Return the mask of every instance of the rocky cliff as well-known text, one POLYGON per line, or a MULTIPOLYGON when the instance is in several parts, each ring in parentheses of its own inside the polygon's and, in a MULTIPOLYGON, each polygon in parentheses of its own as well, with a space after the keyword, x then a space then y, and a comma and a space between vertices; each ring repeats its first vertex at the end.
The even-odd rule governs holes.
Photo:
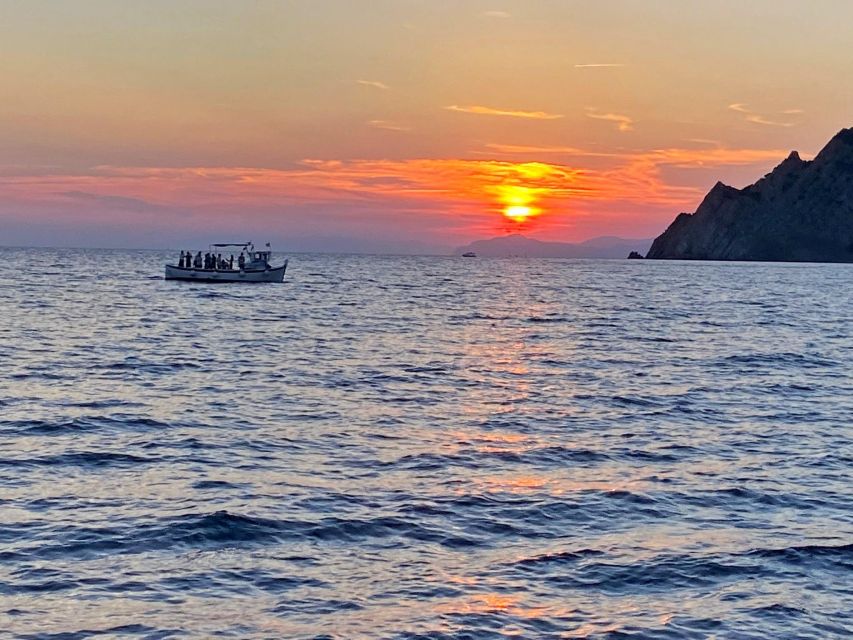
POLYGON ((853 128, 840 131, 812 161, 803 161, 795 151, 763 179, 740 190, 718 182, 705 197, 694 214, 681 213, 661 236, 655 239, 646 257, 665 259, 853 262, 853 128))

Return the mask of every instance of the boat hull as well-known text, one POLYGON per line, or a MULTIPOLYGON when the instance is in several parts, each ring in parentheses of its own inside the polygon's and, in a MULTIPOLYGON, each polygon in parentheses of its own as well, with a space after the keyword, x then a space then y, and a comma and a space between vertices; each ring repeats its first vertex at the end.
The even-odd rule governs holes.
POLYGON ((265 270, 219 270, 188 268, 171 265, 165 265, 165 279, 195 282, 212 283, 235 283, 239 282, 260 283, 282 283, 288 263, 286 259, 280 267, 272 267, 265 270))

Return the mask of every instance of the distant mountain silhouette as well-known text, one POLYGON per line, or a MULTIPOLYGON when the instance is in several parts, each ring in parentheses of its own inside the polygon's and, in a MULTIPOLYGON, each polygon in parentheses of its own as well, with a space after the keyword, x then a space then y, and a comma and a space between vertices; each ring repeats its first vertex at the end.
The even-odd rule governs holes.
POLYGON ((706 196, 694 214, 681 213, 663 234, 655 239, 647 258, 671 259, 849 262, 853 262, 853 128, 840 131, 812 161, 803 161, 795 150, 770 173, 753 185, 737 189, 718 182, 706 196))
POLYGON ((651 239, 627 239, 615 237, 598 237, 579 243, 545 242, 526 237, 518 233, 484 240, 475 241, 454 251, 455 256, 468 252, 473 252, 482 257, 509 257, 513 256, 547 258, 625 258, 631 250, 645 251, 651 243, 651 239))

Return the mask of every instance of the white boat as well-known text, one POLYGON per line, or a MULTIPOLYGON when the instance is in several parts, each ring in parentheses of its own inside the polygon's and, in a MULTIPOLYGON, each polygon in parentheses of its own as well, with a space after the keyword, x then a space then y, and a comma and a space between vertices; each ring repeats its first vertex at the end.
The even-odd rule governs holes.
POLYGON ((223 243, 210 245, 209 252, 214 255, 224 248, 238 248, 245 261, 241 268, 236 265, 232 268, 202 268, 192 261, 189 266, 182 264, 165 264, 165 279, 198 282, 220 282, 224 283, 237 282, 267 282, 282 283, 288 263, 287 259, 279 266, 270 265, 271 251, 267 242, 266 250, 257 251, 252 243, 247 243, 223 243))

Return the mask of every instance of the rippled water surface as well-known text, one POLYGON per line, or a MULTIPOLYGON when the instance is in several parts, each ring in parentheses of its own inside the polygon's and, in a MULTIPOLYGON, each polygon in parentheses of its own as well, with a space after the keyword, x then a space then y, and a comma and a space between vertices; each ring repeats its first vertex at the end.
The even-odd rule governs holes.
POLYGON ((181 638, 833 638, 853 634, 853 338, 853 266, 328 256, 293 256, 284 285, 188 285, 160 279, 167 253, 3 249, 0 288, 0 636, 60 640, 94 637, 181 638))

